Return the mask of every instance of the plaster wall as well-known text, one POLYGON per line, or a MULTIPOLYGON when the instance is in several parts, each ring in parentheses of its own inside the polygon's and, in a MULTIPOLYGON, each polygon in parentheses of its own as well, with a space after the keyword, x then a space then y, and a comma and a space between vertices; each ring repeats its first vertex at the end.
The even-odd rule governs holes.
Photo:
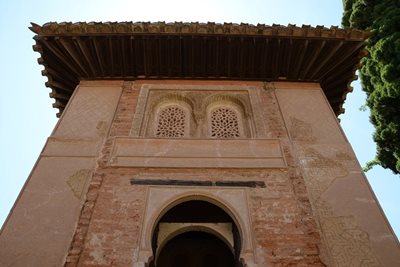
POLYGON ((312 208, 320 228, 322 238, 328 252, 331 266, 400 266, 400 250, 398 241, 389 225, 347 140, 322 91, 319 87, 307 87, 284 83, 273 83, 277 97, 296 157, 296 162, 304 178, 312 208))
POLYGON ((104 138, 107 134, 121 92, 122 82, 107 82, 88 86, 83 83, 77 87, 67 107, 46 144, 22 190, 2 229, 0 237, 0 266, 62 266, 75 231, 89 181, 92 175, 98 153, 104 138))

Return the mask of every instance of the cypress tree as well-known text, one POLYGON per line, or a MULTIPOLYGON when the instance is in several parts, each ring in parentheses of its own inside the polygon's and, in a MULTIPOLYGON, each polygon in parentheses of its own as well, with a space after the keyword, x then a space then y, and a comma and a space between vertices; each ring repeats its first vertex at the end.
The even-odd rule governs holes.
POLYGON ((385 168, 389 168, 396 174, 400 174, 400 0, 343 0, 344 10, 342 20, 342 26, 371 31, 372 35, 367 41, 366 48, 369 54, 361 60, 362 66, 360 71, 360 75, 363 91, 365 91, 367 96, 366 105, 370 108, 371 112, 370 121, 375 127, 375 132, 373 138, 377 145, 377 153, 375 159, 367 164, 365 169, 369 169, 373 166, 378 164, 385 168))

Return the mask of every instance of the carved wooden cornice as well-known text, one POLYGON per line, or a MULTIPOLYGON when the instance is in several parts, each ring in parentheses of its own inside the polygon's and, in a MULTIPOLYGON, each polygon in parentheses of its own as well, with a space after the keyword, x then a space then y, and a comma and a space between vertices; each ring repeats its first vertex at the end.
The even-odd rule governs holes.
POLYGON ((148 79, 218 79, 275 81, 314 82, 320 83, 334 111, 338 115, 343 112, 342 106, 348 92, 352 90, 350 84, 355 78, 355 71, 359 66, 359 62, 364 53, 364 41, 370 33, 352 29, 341 29, 337 27, 326 28, 322 26, 315 27, 290 25, 286 26, 276 25, 272 26, 228 23, 220 24, 216 23, 114 22, 80 22, 76 23, 66 22, 60 23, 50 22, 41 26, 33 23, 30 29, 36 34, 33 49, 42 55, 37 61, 45 67, 41 74, 48 77, 46 85, 52 89, 50 96, 56 100, 53 106, 60 109, 60 115, 79 81, 83 80, 112 79, 134 80, 143 78, 148 79))
POLYGON ((271 26, 262 24, 254 25, 242 23, 241 24, 227 23, 222 24, 209 22, 207 23, 201 23, 197 22, 193 23, 174 22, 174 23, 157 22, 153 23, 149 22, 79 22, 75 23, 69 22, 64 22, 60 23, 54 22, 49 22, 42 26, 32 23, 31 31, 39 35, 84 35, 107 34, 130 34, 134 33, 139 34, 187 34, 234 35, 280 36, 319 38, 342 38, 348 40, 363 40, 370 36, 368 32, 352 29, 342 29, 335 26, 328 28, 321 26, 312 27, 308 25, 303 25, 300 27, 291 24, 284 26, 275 24, 271 26))

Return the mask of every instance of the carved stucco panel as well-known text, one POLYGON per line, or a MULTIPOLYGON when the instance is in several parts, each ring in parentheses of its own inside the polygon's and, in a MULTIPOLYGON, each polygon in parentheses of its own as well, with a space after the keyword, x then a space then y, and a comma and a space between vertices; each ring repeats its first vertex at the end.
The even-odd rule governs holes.
POLYGON ((76 198, 81 199, 82 199, 83 195, 89 179, 92 172, 92 170, 88 169, 82 169, 76 172, 68 178, 67 183, 69 187, 74 194, 76 198))
POLYGON ((382 265, 374 255, 375 255, 370 243, 369 235, 358 224, 356 218, 351 215, 347 216, 339 215, 328 201, 325 201, 324 194, 332 185, 338 179, 345 179, 349 174, 349 169, 345 166, 352 165, 350 162, 354 161, 350 153, 341 147, 312 145, 306 142, 296 144, 299 154, 299 158, 302 167, 312 206, 320 225, 322 236, 331 256, 331 265, 339 267, 356 266, 360 266, 377 267, 382 265))
POLYGON ((328 245, 331 255, 335 262, 335 266, 344 267, 351 266, 374 267, 383 266, 374 255, 375 253, 370 245, 368 233, 362 230, 353 216, 338 216, 327 202, 320 200, 315 205, 320 220, 320 224, 324 238, 328 245))
POLYGON ((152 186, 148 188, 146 202, 146 207, 143 216, 142 227, 140 235, 139 249, 133 257, 135 267, 142 266, 154 256, 151 247, 151 240, 154 228, 159 218, 169 209, 175 205, 188 200, 203 200, 208 201, 220 207, 230 214, 237 225, 241 234, 242 244, 241 258, 245 261, 248 267, 258 267, 255 250, 254 239, 252 230, 246 189, 240 188, 220 188, 216 189, 192 187, 176 188, 178 187, 164 187, 152 186))
POLYGON ((312 129, 311 124, 301 120, 294 117, 290 117, 290 134, 293 140, 298 141, 303 141, 314 142, 316 139, 313 134, 313 130, 312 129))
MULTIPOLYGON (((155 128, 152 125, 156 120, 152 114, 156 113, 160 106, 165 105, 169 103, 182 104, 191 112, 190 116, 191 125, 190 136, 196 138, 208 136, 207 123, 207 110, 216 104, 223 104, 237 111, 242 122, 239 126, 241 134, 247 137, 252 137, 259 136, 255 129, 260 127, 256 127, 254 120, 254 114, 253 109, 258 109, 259 103, 252 103, 257 99, 255 89, 244 86, 239 86, 225 85, 226 86, 213 85, 185 85, 173 84, 169 85, 153 84, 143 84, 140 89, 137 106, 131 128, 130 136, 148 136, 153 132, 149 129, 155 128)), ((258 118, 257 121, 263 121, 258 118)))
POLYGON ((81 85, 78 88, 73 100, 67 108, 68 112, 64 113, 52 136, 54 137, 87 139, 103 137, 107 132, 107 126, 111 121, 116 108, 116 104, 121 94, 121 86, 117 86, 113 85, 109 87, 105 85, 99 86, 89 86, 81 85))

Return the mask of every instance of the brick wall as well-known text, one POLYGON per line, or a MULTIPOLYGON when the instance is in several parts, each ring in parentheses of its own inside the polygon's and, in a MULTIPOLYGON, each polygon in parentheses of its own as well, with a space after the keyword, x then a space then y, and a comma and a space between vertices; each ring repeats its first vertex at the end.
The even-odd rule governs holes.
MULTIPOLYGON (((265 188, 248 188, 248 195, 256 255, 258 266, 323 266, 320 257, 321 243, 316 222, 313 216, 302 175, 296 165, 290 143, 273 89, 262 83, 248 82, 209 82, 199 81, 194 83, 201 85, 236 85, 251 86, 257 93, 263 109, 252 112, 261 112, 265 131, 259 135, 271 138, 280 138, 288 167, 279 169, 233 169, 141 168, 126 168, 110 167, 108 163, 114 136, 128 136, 131 128, 137 100, 141 86, 145 81, 132 83, 125 82, 121 96, 108 138, 104 145, 91 181, 67 260, 67 266, 132 266, 139 244, 141 222, 145 206, 146 192, 147 185, 130 185, 130 179, 137 177, 156 179, 232 181, 256 180, 265 182, 265 188)), ((169 84, 185 84, 190 82, 168 81, 169 84)))

